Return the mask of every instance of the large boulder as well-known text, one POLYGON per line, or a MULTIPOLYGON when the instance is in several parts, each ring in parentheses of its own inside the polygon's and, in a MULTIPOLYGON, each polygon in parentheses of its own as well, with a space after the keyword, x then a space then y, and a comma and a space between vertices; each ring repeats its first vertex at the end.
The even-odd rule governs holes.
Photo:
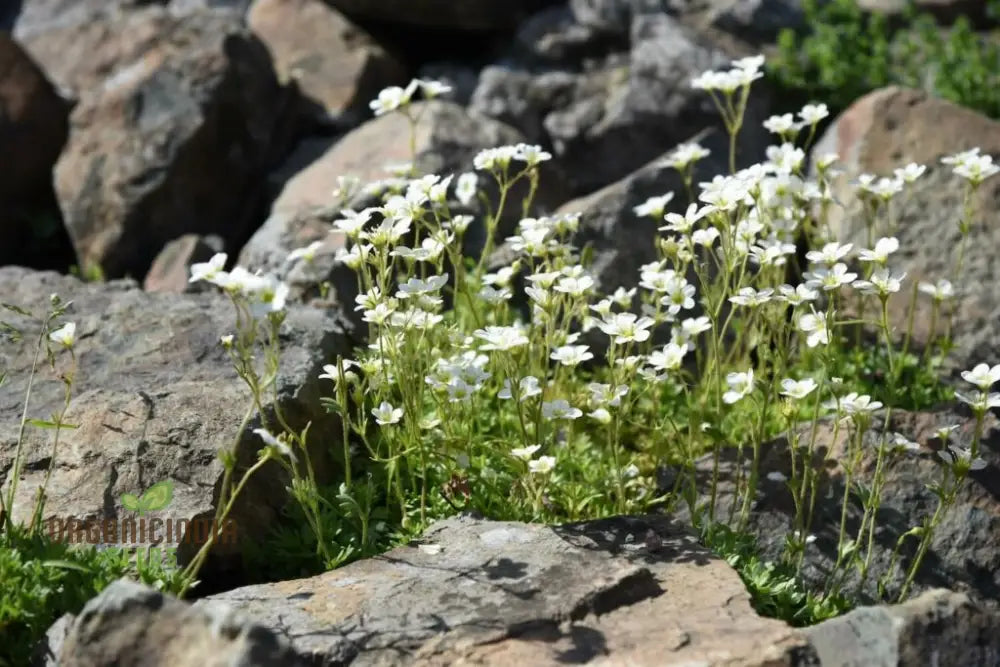
POLYGON ((726 563, 698 544, 696 539, 663 517, 629 517, 558 526, 483 521, 465 515, 436 523, 414 544, 307 579, 246 587, 211 597, 284 635, 298 653, 314 664, 407 665, 481 664, 488 665, 586 663, 624 665, 789 665, 809 651, 804 638, 781 622, 756 616, 742 581, 726 563))
MULTIPOLYGON (((72 304, 64 319, 76 322, 76 367, 72 399, 64 421, 78 427, 60 431, 59 446, 47 492, 46 523, 63 540, 71 518, 83 523, 134 518, 121 499, 123 494, 139 495, 157 482, 171 482, 173 491, 169 506, 149 516, 173 521, 175 536, 167 545, 177 547, 181 562, 190 558, 196 536, 194 520, 212 520, 224 471, 218 456, 221 449, 234 449, 241 466, 254 461, 262 441, 250 431, 261 423, 261 415, 251 408, 250 392, 237 375, 219 337, 234 330, 234 314, 228 299, 216 293, 185 295, 146 293, 129 280, 90 285, 58 274, 3 267, 0 271, 0 290, 5 302, 40 312, 53 292, 72 304), (249 409, 249 427, 240 429, 249 409)), ((277 403, 265 403, 265 416, 272 424, 275 405, 297 430, 311 420, 310 441, 323 453, 339 436, 339 426, 320 406, 322 365, 351 350, 338 320, 315 308, 292 309, 283 325, 281 371, 276 387, 277 403)), ((0 354, 0 365, 8 374, 7 383, 0 387, 0 479, 5 490, 9 487, 38 323, 5 312, 3 318, 26 332, 22 345, 4 341, 0 354)), ((284 472, 271 462, 251 480, 233 514, 237 543, 225 539, 218 544, 219 567, 229 566, 223 557, 236 551, 239 539, 259 540, 268 533, 287 498, 284 472)), ((53 431, 30 426, 25 432, 23 459, 13 515, 18 522, 28 519, 52 455, 53 431)), ((43 360, 33 385, 27 417, 45 420, 63 407, 64 385, 43 360)), ((319 454, 314 459, 322 476, 332 475, 330 461, 319 454)), ((57 356, 57 373, 71 370, 68 354, 57 356)))
MULTIPOLYGON (((571 184, 576 195, 587 194, 626 175, 702 129, 723 125, 709 94, 691 87, 691 81, 703 71, 727 66, 735 54, 707 40, 665 12, 644 7, 590 12, 573 5, 546 11, 521 30, 505 61, 485 68, 472 98, 471 109, 515 125, 533 141, 551 146, 558 160, 571 167, 571 184)), ((767 109, 767 94, 758 89, 751 95, 739 149, 741 159, 759 160, 768 141, 760 126, 767 109)))
POLYGON ((0 265, 15 263, 65 269, 72 261, 72 246, 59 219, 52 188, 52 169, 67 138, 69 106, 57 93, 35 63, 9 35, 0 32, 0 149, 5 157, 0 169, 0 265))
POLYGON ((250 8, 247 18, 250 28, 268 47, 279 76, 287 80, 294 80, 303 94, 314 106, 321 122, 346 127, 356 125, 370 113, 367 104, 386 86, 405 83, 406 67, 382 48, 365 31, 354 25, 322 0, 257 0, 250 8))
MULTIPOLYGON (((946 368, 956 373, 979 362, 1000 362, 1000 300, 995 285, 999 264, 995 250, 1000 244, 1000 176, 986 180, 973 200, 975 214, 960 274, 955 272, 961 236, 957 223, 962 214, 965 180, 953 174, 951 167, 940 162, 942 157, 979 146, 983 154, 1000 157, 1000 122, 919 91, 893 87, 873 92, 857 101, 833 122, 811 153, 815 157, 833 151, 841 156, 843 172, 835 181, 833 195, 844 205, 831 207, 829 221, 835 237, 865 248, 867 230, 853 183, 862 172, 891 177, 893 169, 914 162, 928 167, 907 194, 898 194, 891 205, 900 247, 889 262, 895 272, 906 272, 906 280, 934 282, 944 278, 953 282, 956 292, 952 337, 954 347, 946 361, 946 368)), ((917 301, 912 340, 918 349, 926 344, 930 331, 932 300, 921 293, 917 301)), ((901 336, 909 318, 910 290, 904 289, 890 300, 890 316, 901 336)), ((875 236, 888 235, 884 216, 875 236)), ((935 331, 939 337, 945 329, 942 316, 935 331)))
POLYGON ((71 116, 70 139, 56 167, 55 186, 65 221, 83 267, 99 265, 108 277, 130 276, 141 279, 164 244, 186 233, 218 234, 232 250, 248 239, 262 206, 262 183, 267 169, 283 156, 295 130, 296 94, 277 83, 266 48, 245 28, 236 12, 202 10, 176 14, 158 6, 145 9, 101 15, 82 25, 49 29, 27 40, 28 48, 52 76, 80 100, 71 116))

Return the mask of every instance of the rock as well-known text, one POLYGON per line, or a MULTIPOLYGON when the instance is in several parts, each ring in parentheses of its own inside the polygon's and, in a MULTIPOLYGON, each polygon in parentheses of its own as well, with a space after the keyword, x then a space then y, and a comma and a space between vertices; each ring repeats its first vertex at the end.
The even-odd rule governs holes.
MULTIPOLYGON (((313 161, 289 178, 272 206, 270 217, 244 248, 240 256, 240 264, 276 272, 289 280, 297 295, 315 293, 314 285, 319 281, 331 280, 342 293, 337 296, 336 303, 352 303, 356 282, 354 275, 337 272, 332 256, 343 243, 343 234, 330 234, 332 221, 338 217, 339 208, 332 194, 338 176, 357 176, 364 184, 387 178, 386 166, 410 161, 410 124, 401 114, 389 114, 369 121, 333 143, 309 142, 288 161, 298 165, 315 156, 313 161), (288 264, 285 259, 290 251, 319 240, 326 243, 312 264, 288 264)), ((523 138, 513 129, 497 121, 468 112, 452 102, 434 101, 414 105, 414 113, 419 115, 415 136, 416 166, 418 173, 457 174, 473 170, 473 158, 481 149, 520 142, 523 138)), ((565 199, 565 191, 560 172, 543 165, 535 211, 549 212, 565 199)), ((526 193, 526 188, 515 187, 512 191, 503 224, 498 234, 502 239, 512 230, 521 213, 520 201, 526 193)), ((467 251, 476 253, 484 241, 481 228, 471 227, 467 233, 467 251)), ((479 181, 488 188, 490 176, 483 175, 479 181)), ((371 199, 363 205, 378 204, 371 199)), ((494 193, 490 201, 498 201, 494 193)))
MULTIPOLYGON (((252 412, 247 430, 239 429, 251 401, 248 389, 236 373, 218 338, 234 329, 234 315, 228 299, 217 293, 185 295, 145 293, 129 280, 90 285, 56 274, 5 268, 0 269, 0 290, 5 302, 40 311, 53 293, 73 303, 64 319, 77 323, 75 351, 78 359, 73 396, 65 420, 79 428, 62 429, 45 512, 46 526, 64 540, 70 519, 91 523, 112 518, 123 522, 135 516, 123 508, 121 494, 138 495, 161 480, 173 483, 170 505, 150 517, 172 520, 179 560, 188 561, 193 544, 176 538, 180 531, 196 542, 198 532, 214 516, 223 469, 217 454, 221 447, 230 448, 239 435, 236 453, 241 466, 254 461, 262 443, 250 430, 260 425, 260 415, 252 412)), ((317 475, 331 475, 326 446, 338 439, 339 425, 326 415, 318 399, 327 389, 317 377, 323 364, 351 351, 337 319, 316 309, 295 307, 288 312, 282 339, 281 370, 276 389, 281 412, 297 430, 311 420, 310 440, 316 447, 317 475)), ((0 364, 10 375, 0 390, 0 477, 9 488, 14 453, 32 357, 32 344, 3 342, 0 364)), ((260 539, 271 529, 287 496, 285 474, 277 464, 267 464, 250 482, 232 514, 237 539, 260 539)), ((50 459, 53 431, 30 427, 26 432, 22 472, 15 500, 14 519, 24 521, 31 512, 36 491, 43 481, 50 459)), ((63 406, 64 386, 43 363, 33 387, 28 416, 47 419, 63 406)), ((235 545, 223 536, 218 543, 219 567, 226 567, 235 545)), ((29 342, 36 328, 5 312, 3 319, 25 329, 29 342)), ((61 373, 68 368, 68 355, 60 355, 57 367, 61 373)), ((272 421, 274 404, 265 405, 267 420, 272 421)), ((104 542, 101 535, 86 535, 86 539, 104 542)))
POLYGON ((215 254, 223 251, 223 244, 220 238, 212 236, 203 238, 193 234, 188 234, 168 243, 157 256, 143 282, 143 288, 150 292, 161 292, 180 293, 210 288, 203 283, 189 283, 191 264, 207 261, 215 254))
POLYGON ((67 138, 69 106, 56 92, 39 68, 15 41, 5 34, 0 32, 0 150, 6 158, 0 168, 0 265, 15 263, 65 269, 72 261, 72 246, 59 219, 52 188, 52 169, 67 138))
POLYGON ((484 32, 509 30, 533 10, 543 4, 547 0, 465 0, 458 2, 451 0, 329 0, 329 4, 348 15, 363 21, 389 22, 403 24, 411 27, 484 32))
MULTIPOLYGON (((570 185, 576 195, 586 194, 623 177, 700 130, 722 125, 710 96, 691 87, 691 79, 707 69, 727 66, 733 56, 708 42, 664 12, 641 11, 621 5, 621 15, 609 5, 595 6, 602 11, 590 15, 574 5, 574 14, 550 9, 531 30, 523 29, 507 61, 485 70, 470 105, 473 110, 512 123, 532 140, 550 146, 561 163, 574 166, 570 173, 570 185)), ((763 154, 767 139, 759 123, 764 119, 767 95, 759 89, 752 93, 740 144, 740 158, 755 160, 763 154)))
POLYGON ((283 635, 310 664, 490 665, 580 663, 616 665, 791 665, 809 653, 803 637, 781 622, 756 616, 743 583, 727 564, 697 544, 694 538, 663 517, 620 517, 578 524, 552 526, 486 521, 463 515, 434 524, 417 543, 307 579, 246 587, 212 597, 283 635))
POLYGON ((895 667, 899 665, 921 665, 930 663, 941 666, 984 667, 1000 664, 1000 615, 995 611, 989 611, 971 602, 967 596, 945 590, 933 590, 901 605, 859 608, 843 616, 820 623, 806 631, 823 667, 895 667))
MULTIPOLYGON (((944 514, 910 594, 932 588, 945 588, 970 594, 979 600, 1000 601, 1000 549, 996 537, 1000 532, 1000 420, 991 414, 987 415, 980 456, 988 462, 987 468, 971 472, 957 497, 956 503, 944 514)), ((896 432, 923 446, 919 453, 893 456, 887 468, 886 482, 878 515, 871 574, 861 596, 863 600, 878 600, 876 582, 886 571, 899 537, 934 513, 938 497, 926 486, 941 478, 942 463, 936 451, 942 446, 933 433, 943 426, 958 424, 951 441, 966 448, 970 445, 975 421, 967 414, 951 410, 935 412, 909 412, 895 409, 886 434, 896 432)), ((841 428, 835 441, 832 423, 823 420, 817 430, 816 451, 827 458, 811 530, 817 540, 807 548, 803 576, 808 585, 821 591, 836 559, 845 473, 839 462, 845 460, 847 427, 841 428)), ((784 438, 765 445, 758 495, 751 508, 750 527, 765 560, 780 560, 786 535, 792 530, 795 513, 790 493, 784 483, 763 478, 766 472, 777 471, 791 477, 789 457, 784 438)), ((871 486, 884 417, 878 413, 873 420, 874 426, 864 434, 860 481, 871 486)), ((887 599, 896 599, 917 547, 916 538, 907 538, 900 553, 900 565, 894 577, 887 581, 887 599)), ((723 468, 722 509, 717 511, 723 520, 728 514, 734 471, 731 459, 723 468)), ((855 537, 858 530, 863 508, 853 495, 848 514, 848 536, 855 537)), ((709 456, 701 463, 702 488, 708 488, 712 464, 709 456)), ((843 589, 854 594, 860 579, 852 572, 843 589)), ((809 426, 802 428, 800 442, 809 443, 809 426)))
POLYGON ((707 3, 707 8, 699 14, 699 19, 707 20, 708 24, 732 34, 738 38, 757 45, 773 44, 782 30, 787 29, 798 30, 805 27, 806 19, 801 0, 712 0, 707 3))
MULTIPOLYGON (((957 224, 962 212, 964 179, 952 174, 951 166, 940 164, 941 157, 979 146, 984 154, 1000 157, 1000 124, 974 112, 920 92, 892 87, 876 91, 856 101, 829 127, 812 152, 813 157, 834 151, 842 157, 844 173, 835 183, 834 194, 845 207, 830 207, 830 227, 837 238, 865 248, 867 232, 850 182, 863 172, 891 176, 893 169, 914 162, 927 165, 927 172, 914 183, 911 196, 902 193, 894 199, 892 209, 900 248, 889 261, 894 272, 906 272, 906 282, 950 280, 957 291, 952 340, 955 346, 945 361, 945 369, 953 374, 980 362, 1000 362, 1000 302, 993 287, 997 273, 995 248, 1000 244, 1000 177, 989 179, 979 189, 974 201, 975 216, 960 275, 954 273, 961 236, 957 224)), ((929 339, 932 306, 930 297, 919 295, 914 321, 913 342, 920 349, 929 339)), ((905 288, 890 301, 890 321, 907 323, 911 291, 905 288)), ((888 234, 884 216, 874 238, 888 234)), ((942 316, 935 331, 939 337, 945 329, 942 316)), ((906 324, 896 326, 901 335, 906 324)))
MULTIPOLYGON (((71 117, 72 127, 69 141, 55 169, 55 188, 82 266, 99 265, 108 277, 143 277, 163 245, 185 233, 220 235, 231 250, 249 238, 260 211, 265 170, 282 157, 295 131, 295 94, 277 83, 265 48, 244 28, 233 12, 194 12, 176 16, 160 8, 149 8, 89 24, 85 33, 74 35, 69 53, 60 52, 59 61, 80 57, 88 71, 67 73, 72 81, 87 82, 90 87, 76 88, 81 98, 71 117)), ((59 34, 45 33, 43 42, 59 39, 59 34)))
POLYGON ((301 91, 317 108, 316 112, 322 122, 346 128, 356 125, 369 115, 368 102, 376 97, 381 89, 390 85, 406 85, 406 68, 377 44, 370 36, 321 0, 257 0, 250 8, 247 21, 251 29, 264 43, 271 53, 276 71, 282 79, 295 81, 301 91))
POLYGON ((305 665, 274 632, 250 622, 221 605, 201 605, 194 607, 145 586, 126 580, 118 580, 87 604, 74 621, 62 645, 59 664, 65 667, 90 667, 96 665, 140 665, 182 667, 220 667, 227 665, 269 667, 273 665, 305 665))

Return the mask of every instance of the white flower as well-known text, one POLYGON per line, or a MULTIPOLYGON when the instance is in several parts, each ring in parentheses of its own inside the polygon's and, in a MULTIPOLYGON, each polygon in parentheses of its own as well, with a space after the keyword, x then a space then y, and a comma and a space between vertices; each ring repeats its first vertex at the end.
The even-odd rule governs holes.
POLYGON ((558 281, 554 288, 556 291, 579 297, 584 295, 590 291, 594 285, 594 281, 592 277, 585 275, 577 278, 569 277, 564 277, 558 281))
POLYGON ((766 474, 766 479, 773 482, 779 483, 783 483, 787 481, 787 476, 782 473, 778 471, 773 471, 766 474))
POLYGON ((672 342, 685 346, 690 350, 694 350, 694 338, 699 334, 711 329, 712 326, 708 316, 701 316, 696 318, 688 318, 680 322, 680 327, 675 327, 672 331, 672 342))
POLYGON ((971 371, 961 371, 961 377, 968 382, 976 386, 982 391, 986 391, 994 384, 1000 380, 1000 364, 991 367, 987 364, 981 363, 974 367, 971 371))
POLYGON ((828 116, 829 112, 826 104, 806 104, 798 114, 804 123, 808 125, 813 125, 817 123, 828 116))
POLYGON ((830 291, 838 289, 844 285, 850 285, 857 277, 857 273, 849 272, 847 265, 843 263, 836 263, 829 269, 822 267, 816 268, 813 272, 804 274, 807 286, 815 289, 820 288, 826 291, 830 291))
POLYGON ((491 350, 504 351, 528 344, 529 340, 522 330, 518 327, 512 326, 488 326, 483 329, 479 329, 473 332, 474 336, 486 342, 481 347, 482 350, 491 350))
POLYGON ((744 287, 738 291, 737 295, 730 297, 729 301, 734 304, 749 307, 756 307, 764 304, 771 300, 773 293, 773 289, 768 288, 758 291, 751 287, 744 287))
POLYGON ((75 341, 76 324, 73 322, 68 322, 59 328, 49 333, 49 339, 54 342, 61 344, 66 348, 70 348, 74 345, 75 341))
POLYGON ((935 284, 924 282, 920 283, 918 287, 919 291, 929 295, 936 301, 942 301, 953 297, 955 293, 952 285, 949 280, 941 279, 935 284))
POLYGON ((978 185, 988 178, 1000 172, 1000 167, 994 164, 992 156, 988 155, 975 156, 970 156, 967 160, 960 164, 956 164, 953 170, 954 173, 967 179, 975 185, 978 185))
POLYGON ((778 288, 781 293, 780 298, 793 306, 800 305, 807 302, 816 300, 820 294, 806 284, 800 284, 794 288, 790 285, 782 285, 778 288))
POLYGON ((626 312, 624 313, 612 314, 601 321, 597 323, 597 327, 607 335, 613 338, 614 342, 620 344, 630 342, 642 342, 648 339, 650 335, 648 330, 655 322, 649 317, 638 318, 634 313, 626 312))
POLYGON ((609 411, 604 408, 598 408, 587 414, 598 422, 605 425, 610 424, 612 417, 609 411))
POLYGON ((373 110, 376 116, 380 116, 386 113, 394 111, 409 104, 418 85, 418 81, 414 80, 404 89, 397 86, 391 86, 380 91, 377 98, 369 103, 369 107, 373 110))
POLYGON ((806 257, 809 261, 822 264, 833 265, 837 263, 849 253, 854 245, 849 243, 842 245, 836 242, 831 242, 824 245, 822 249, 818 251, 814 250, 807 252, 806 257))
POLYGON ((546 419, 554 420, 565 419, 573 420, 583 415, 582 411, 577 408, 573 407, 564 399, 558 399, 548 402, 542 402, 541 407, 542 416, 546 419))
POLYGON ((448 282, 449 274, 446 274, 429 277, 425 280, 417 278, 411 278, 405 283, 400 286, 396 296, 403 299, 426 294, 431 294, 440 290, 448 282))
POLYGON ((565 366, 573 367, 582 362, 593 358, 594 355, 589 351, 589 346, 585 345, 566 345, 555 349, 551 354, 551 359, 560 363, 565 366))
POLYGON ((970 396, 964 395, 957 391, 953 393, 958 400, 969 405, 976 411, 984 411, 991 408, 1000 407, 1000 393, 988 393, 984 391, 978 391, 970 396))
POLYGON ((731 404, 735 403, 751 393, 754 387, 754 376, 753 369, 751 368, 746 372, 733 372, 727 374, 726 380, 729 390, 725 392, 722 398, 726 404, 731 404))
POLYGON ((234 334, 228 334, 220 336, 220 344, 224 347, 228 348, 232 346, 234 341, 234 334))
POLYGON ((791 113, 786 113, 782 115, 773 115, 763 122, 763 127, 771 133, 781 135, 798 129, 797 125, 791 113))
POLYGON ((323 241, 314 241, 305 247, 292 250, 287 256, 286 261, 290 263, 300 259, 310 262, 314 260, 316 252, 323 246, 323 241))
POLYGON ((394 408, 390 403, 383 401, 378 408, 373 409, 372 414, 375 418, 376 423, 380 425, 387 425, 399 423, 403 415, 403 408, 394 408))
MULTIPOLYGON (((522 401, 542 393, 541 387, 538 379, 533 376, 525 376, 519 380, 518 384, 519 388, 519 399, 522 401)), ((504 380, 504 384, 502 388, 498 393, 498 398, 503 399, 512 399, 513 397, 510 378, 504 380)))
POLYGON ((821 344, 826 346, 829 342, 829 333, 827 327, 826 317, 825 313, 819 312, 805 313, 800 316, 798 320, 798 329, 807 334, 807 346, 811 348, 821 344))
POLYGON ((907 184, 911 184, 926 171, 926 165, 920 165, 911 162, 902 168, 897 168, 893 171, 896 178, 907 184))
POLYGON ((546 474, 550 472, 555 468, 556 460, 554 456, 542 456, 535 460, 529 461, 528 465, 530 473, 539 474, 546 474))
POLYGON ((674 192, 669 192, 663 195, 651 197, 641 204, 633 208, 634 213, 638 216, 643 217, 647 216, 656 219, 663 218, 666 206, 674 197, 674 192))
POLYGON ((673 343, 668 343, 662 349, 652 351, 648 357, 648 363, 654 368, 661 371, 670 371, 678 369, 683 362, 684 357, 689 350, 686 346, 673 343))
POLYGON ((467 172, 460 175, 457 181, 455 189, 455 194, 461 204, 468 206, 475 197, 477 191, 478 175, 473 172, 467 172))
POLYGON ((948 156, 941 158, 943 164, 956 166, 965 164, 969 161, 978 157, 980 150, 977 146, 973 148, 950 156, 948 156))
POLYGON ((297 461, 295 454, 287 444, 282 440, 276 437, 265 429, 261 428, 253 429, 253 432, 258 435, 267 446, 272 448, 277 451, 282 455, 294 461, 297 461))
POLYGON ((530 167, 537 165, 552 158, 551 154, 543 150, 541 146, 524 144, 522 143, 515 147, 516 151, 513 158, 526 163, 530 167))
POLYGON ((719 237, 720 234, 717 228, 710 227, 709 228, 696 230, 691 234, 691 241, 696 245, 700 245, 705 247, 709 247, 713 245, 715 240, 719 237))
POLYGON ((701 159, 710 155, 710 151, 695 143, 682 143, 676 147, 674 151, 668 156, 664 162, 664 166, 671 167, 677 170, 682 170, 701 159))
POLYGON ((432 99, 449 92, 453 89, 448 85, 440 81, 430 80, 415 79, 426 99, 432 99))
POLYGON ((511 455, 519 459, 526 461, 531 460, 536 452, 540 449, 540 445, 535 444, 524 447, 520 447, 511 449, 511 455))
POLYGON ((882 403, 878 401, 873 401, 870 396, 853 392, 839 399, 839 407, 842 412, 849 415, 861 415, 871 413, 883 407, 882 403))
POLYGON ((797 380, 790 378, 786 378, 781 381, 782 390, 780 394, 796 400, 801 400, 814 391, 817 387, 816 382, 811 378, 806 378, 802 380, 797 380))
POLYGON ((899 433, 892 433, 892 443, 894 447, 902 450, 914 452, 919 452, 921 448, 919 444, 910 440, 901 434, 899 433))
POLYGON ((987 464, 985 460, 978 458, 973 459, 970 450, 956 446, 950 446, 938 452, 940 458, 950 465, 955 466, 960 466, 969 470, 980 470, 986 468, 987 464))
POLYGON ((617 407, 621 404, 621 399, 629 393, 629 387, 626 385, 618 385, 613 388, 610 384, 594 383, 590 383, 587 388, 591 393, 590 404, 596 407, 604 406, 617 407))
POLYGON ((670 224, 657 228, 661 231, 674 231, 681 234, 688 234, 693 228, 696 223, 713 210, 710 206, 699 207, 697 203, 693 202, 688 207, 684 215, 682 215, 672 212, 665 213, 665 220, 670 224))
POLYGON ((859 261, 872 262, 884 265, 887 261, 890 254, 897 251, 899 247, 899 242, 897 238, 893 237, 883 237, 877 241, 873 250, 862 249, 859 253, 859 261))
POLYGON ((192 264, 190 268, 191 274, 189 282, 192 283, 202 280, 212 282, 215 277, 222 272, 227 260, 227 253, 216 253, 208 262, 192 264))
POLYGON ((891 275, 887 268, 881 268, 873 273, 869 281, 859 280, 854 282, 853 287, 866 294, 875 294, 884 297, 899 291, 901 287, 901 281, 905 278, 905 274, 895 276, 891 275))

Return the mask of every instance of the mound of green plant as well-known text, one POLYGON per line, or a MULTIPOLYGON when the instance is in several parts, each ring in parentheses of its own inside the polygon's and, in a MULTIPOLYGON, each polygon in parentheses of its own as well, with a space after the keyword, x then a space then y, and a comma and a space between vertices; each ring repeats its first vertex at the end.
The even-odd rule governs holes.
MULTIPOLYGON (((862 12, 855 0, 805 0, 806 28, 802 33, 787 28, 779 36, 777 53, 769 67, 769 74, 777 85, 804 99, 823 99, 836 111, 845 108, 860 96, 883 86, 896 85, 919 89, 996 118, 1000 117, 1000 37, 995 33, 978 33, 964 15, 947 27, 940 26, 932 15, 916 11, 913 6, 897 21, 890 22, 883 14, 862 12)), ((992 2, 992 16, 997 17, 997 2, 992 2)))

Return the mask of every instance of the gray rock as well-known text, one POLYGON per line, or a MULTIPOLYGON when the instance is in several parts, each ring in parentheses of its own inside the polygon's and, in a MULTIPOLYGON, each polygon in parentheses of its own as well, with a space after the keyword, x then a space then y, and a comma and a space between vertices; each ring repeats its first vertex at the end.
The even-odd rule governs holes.
POLYGON ((859 608, 843 616, 821 623, 806 630, 810 642, 816 651, 823 667, 886 667, 932 665, 940 667, 991 667, 1000 663, 1000 614, 974 604, 967 596, 945 590, 933 590, 901 605, 859 608))
MULTIPOLYGON (((961 216, 965 181, 940 162, 942 157, 978 146, 984 154, 1000 157, 1000 122, 921 92, 893 87, 876 91, 856 101, 827 130, 812 152, 813 157, 834 151, 840 155, 844 172, 835 182, 833 194, 844 205, 830 208, 830 223, 833 234, 843 242, 855 242, 855 248, 867 246, 867 231, 851 183, 861 172, 891 177, 893 169, 914 162, 927 165, 927 172, 914 183, 911 196, 901 194, 894 199, 892 209, 900 246, 889 262, 894 272, 907 273, 904 288, 890 300, 890 322, 908 322, 911 281, 951 280, 955 289, 952 348, 943 366, 956 380, 959 372, 981 362, 1000 363, 1000 303, 995 285, 999 269, 995 248, 1000 246, 1000 176, 985 181, 974 199, 975 215, 960 274, 955 271, 961 236, 957 223, 961 216)), ((912 339, 915 350, 923 349, 930 336, 932 299, 922 294, 918 296, 912 339)), ((889 235, 884 214, 874 237, 889 235)), ((938 318, 935 333, 939 337, 945 330, 944 315, 938 318)), ((896 326, 900 336, 905 332, 904 323, 896 326)))
POLYGON ((559 526, 482 521, 464 515, 435 523, 417 543, 308 579, 247 587, 210 597, 227 604, 286 637, 297 652, 314 664, 391 665, 485 664, 489 665, 581 663, 612 665, 789 665, 809 653, 803 637, 783 623, 758 617, 737 574, 676 525, 661 517, 624 517, 559 526))
MULTIPOLYGON (((954 504, 944 515, 912 587, 910 595, 933 588, 947 588, 995 604, 1000 598, 1000 485, 1000 420, 988 414, 981 446, 981 455, 988 467, 970 473, 954 504)), ((922 445, 920 453, 892 456, 886 468, 886 481, 876 527, 871 573, 863 589, 859 589, 860 578, 855 571, 848 575, 842 590, 863 600, 880 601, 876 583, 887 570, 899 537, 934 513, 938 499, 927 485, 941 479, 943 463, 936 452, 942 445, 933 435, 938 428, 954 424, 960 426, 952 435, 952 443, 969 448, 975 423, 969 415, 953 410, 934 412, 910 412, 894 409, 887 433, 896 432, 922 445)), ((844 462, 849 429, 841 427, 835 441, 833 424, 821 421, 816 437, 817 465, 822 466, 813 523, 810 530, 817 540, 807 548, 803 577, 812 589, 822 590, 836 559, 844 484, 844 462)), ((778 471, 791 478, 789 457, 784 438, 765 445, 758 495, 751 507, 750 528, 765 559, 775 561, 781 559, 786 535, 794 529, 795 508, 785 483, 764 479, 765 472, 778 471)), ((872 428, 863 435, 863 454, 857 479, 871 486, 884 416, 877 414, 872 428)), ((886 581, 886 600, 896 600, 917 548, 916 538, 904 540, 896 573, 886 581)), ((719 519, 728 517, 735 466, 732 455, 723 464, 719 519)), ((847 535, 856 537, 862 514, 861 503, 853 495, 848 507, 847 535)), ((699 467, 702 488, 708 489, 712 463, 708 456, 699 467)), ((810 427, 802 428, 800 442, 809 443, 810 427)))
POLYGON ((221 667, 228 665, 267 667, 278 665, 296 666, 305 664, 286 643, 270 630, 250 622, 221 605, 202 605, 194 607, 142 585, 126 580, 118 580, 89 602, 74 620, 62 645, 58 663, 64 667, 93 667, 98 665, 185 667, 221 667))
MULTIPOLYGON (((710 96, 691 87, 691 80, 706 69, 727 66, 732 55, 702 38, 663 11, 639 10, 624 2, 619 6, 600 4, 590 15, 573 5, 574 14, 553 10, 536 18, 531 30, 523 31, 508 60, 484 70, 471 103, 471 109, 514 125, 531 139, 551 146, 560 163, 575 166, 568 173, 574 195, 589 193, 623 177, 703 128, 722 126, 710 96)), ((767 110, 767 93, 758 88, 751 97, 739 148, 741 160, 757 161, 768 141, 760 125, 767 110)))
MULTIPOLYGON (((251 410, 247 429, 241 432, 241 421, 251 406, 250 393, 233 368, 218 336, 232 332, 234 316, 227 298, 215 293, 187 295, 145 293, 129 280, 90 285, 57 274, 0 268, 0 289, 5 301, 39 312, 53 292, 73 304, 64 319, 77 323, 75 386, 66 421, 79 428, 63 429, 47 494, 46 526, 59 539, 70 539, 70 519, 86 522, 135 518, 121 503, 121 494, 139 495, 156 482, 171 481, 174 487, 170 505, 145 519, 172 520, 174 538, 166 543, 177 548, 181 563, 191 558, 197 536, 193 521, 213 518, 223 471, 217 452, 234 446, 240 467, 254 461, 262 443, 250 430, 260 425, 260 415, 251 410)), ((338 439, 339 427, 318 402, 326 388, 317 377, 323 364, 351 351, 339 321, 315 308, 290 309, 283 332, 281 373, 276 386, 278 407, 296 430, 311 420, 310 439, 319 476, 328 480, 332 474, 328 445, 338 439)), ((32 356, 31 344, 2 343, 0 366, 9 373, 8 382, 0 388, 0 481, 8 489, 32 356)), ((233 511, 237 539, 259 539, 269 531, 286 499, 287 477, 277 464, 268 464, 251 480, 233 511)), ((18 522, 28 519, 50 461, 54 431, 28 427, 24 445, 24 459, 13 515, 18 522)), ((47 418, 62 408, 64 387, 43 362, 33 387, 28 416, 47 418)), ((5 312, 3 318, 26 331, 26 341, 33 341, 37 325, 5 312)), ((221 538, 217 550, 222 568, 239 544, 221 538)), ((68 371, 69 357, 63 353, 57 360, 57 372, 68 371)), ((148 534, 129 538, 129 542, 149 543, 148 534)), ((273 421, 274 404, 265 404, 266 417, 273 421)), ((103 535, 79 535, 79 539, 103 541, 103 535)))

